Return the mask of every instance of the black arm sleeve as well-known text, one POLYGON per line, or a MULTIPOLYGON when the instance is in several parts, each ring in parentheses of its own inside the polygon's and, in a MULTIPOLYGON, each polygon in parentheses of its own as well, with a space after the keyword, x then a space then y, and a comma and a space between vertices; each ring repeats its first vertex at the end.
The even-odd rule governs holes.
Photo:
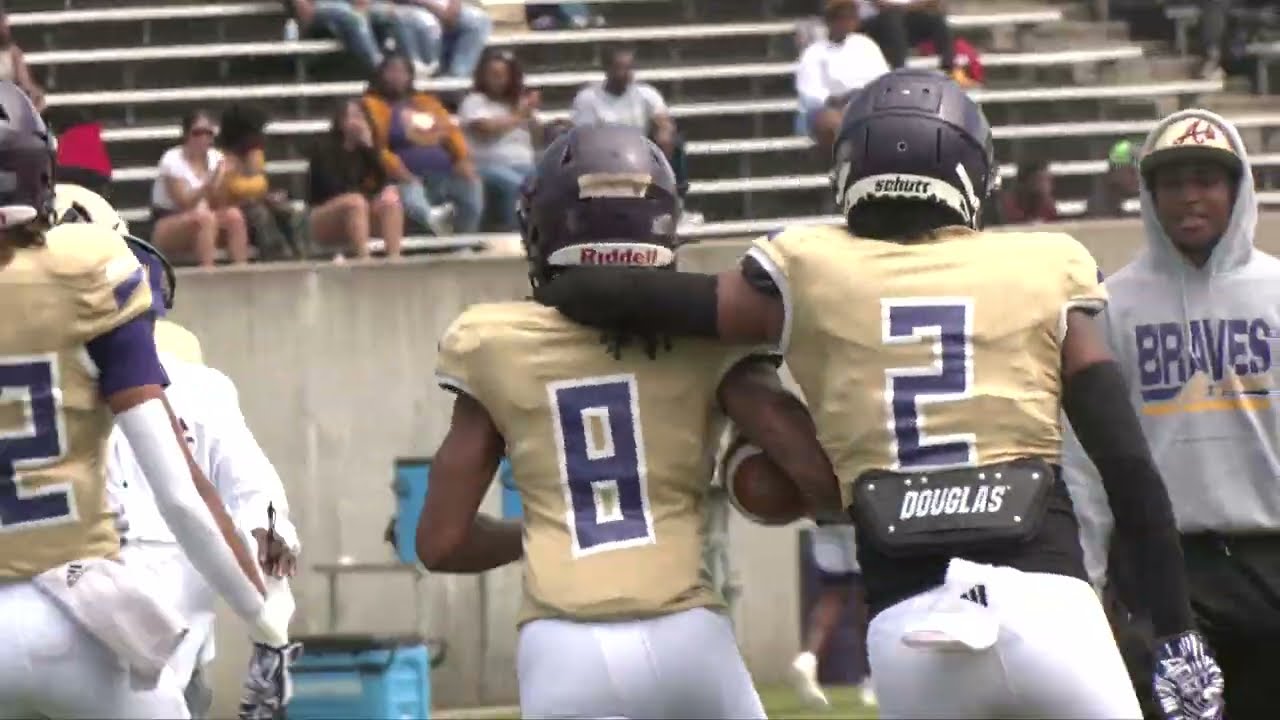
POLYGON ((662 334, 680 336, 717 337, 717 280, 715 275, 677 272, 666 269, 627 267, 583 267, 563 270, 548 282, 535 287, 534 298, 542 304, 554 307, 575 322, 601 329, 646 335, 662 334))
POLYGON ((1063 407, 1083 448, 1099 471, 1115 521, 1113 544, 1128 555, 1136 572, 1135 585, 1144 589, 1156 636, 1173 635, 1194 628, 1182 553, 1171 503, 1164 483, 1156 467, 1135 411, 1129 401, 1129 392, 1118 365, 1110 361, 1092 364, 1064 380, 1063 407))

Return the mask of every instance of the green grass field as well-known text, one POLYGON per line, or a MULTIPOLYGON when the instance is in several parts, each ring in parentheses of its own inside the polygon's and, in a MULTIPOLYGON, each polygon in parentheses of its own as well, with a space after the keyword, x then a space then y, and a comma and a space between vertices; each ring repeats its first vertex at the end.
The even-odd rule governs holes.
MULTIPOLYGON (((771 718, 785 718, 789 720, 874 720, 876 713, 859 702, 857 689, 851 687, 827 688, 827 693, 832 705, 828 710, 815 710, 802 703, 788 686, 760 689, 767 715, 771 718)), ((432 717, 441 720, 519 720, 515 708, 477 708, 464 710, 437 710, 432 717)))

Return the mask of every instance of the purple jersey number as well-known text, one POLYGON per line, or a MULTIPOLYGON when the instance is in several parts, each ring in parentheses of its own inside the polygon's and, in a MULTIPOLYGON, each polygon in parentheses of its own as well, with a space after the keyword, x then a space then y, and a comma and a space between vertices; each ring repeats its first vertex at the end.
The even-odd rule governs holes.
POLYGON ((13 397, 23 406, 27 426, 0 431, 0 532, 8 532, 29 527, 60 523, 72 518, 69 487, 64 484, 33 491, 24 491, 19 486, 21 471, 29 467, 43 466, 62 457, 65 452, 62 443, 60 415, 58 406, 55 357, 0 358, 0 402, 13 397))
POLYGON ((970 465, 975 463, 975 439, 971 432, 929 436, 926 432, 926 405, 969 398, 973 383, 972 332, 973 305, 971 300, 964 298, 897 298, 882 300, 883 343, 891 347, 932 341, 934 360, 930 366, 891 368, 886 371, 886 398, 891 415, 892 449, 897 471, 970 465))
POLYGON ((554 420, 567 513, 575 557, 628 547, 650 544, 656 541, 647 497, 645 455, 639 415, 636 379, 631 375, 615 375, 549 383, 548 388, 554 420))

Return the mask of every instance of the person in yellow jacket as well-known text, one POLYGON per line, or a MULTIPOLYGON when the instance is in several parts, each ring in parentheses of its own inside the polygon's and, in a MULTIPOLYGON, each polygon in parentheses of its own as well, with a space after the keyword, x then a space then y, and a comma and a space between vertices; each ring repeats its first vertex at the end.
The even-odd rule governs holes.
POLYGON ((414 67, 406 56, 390 55, 381 63, 362 99, 361 103, 369 119, 375 143, 387 173, 399 185, 406 216, 421 228, 431 229, 431 202, 451 202, 454 207, 454 229, 461 233, 476 232, 483 210, 483 189, 460 127, 440 101, 431 94, 414 90, 414 67))
POLYGON ((223 168, 212 194, 212 203, 221 206, 235 206, 241 209, 251 230, 253 243, 258 247, 260 260, 299 256, 299 251, 295 237, 295 229, 299 224, 299 211, 294 208, 283 191, 271 191, 266 171, 264 130, 267 123, 267 113, 255 106, 237 103, 228 107, 221 115, 217 143, 224 154, 223 168))

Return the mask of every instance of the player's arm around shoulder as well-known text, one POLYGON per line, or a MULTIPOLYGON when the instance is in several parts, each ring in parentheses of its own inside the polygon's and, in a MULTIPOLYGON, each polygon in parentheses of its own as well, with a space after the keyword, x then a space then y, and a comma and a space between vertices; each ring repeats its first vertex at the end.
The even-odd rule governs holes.
POLYGON ((724 456, 723 476, 731 498, 741 512, 765 524, 779 524, 813 512, 839 512, 842 505, 838 481, 831 464, 817 437, 816 427, 803 402, 784 387, 777 373, 778 357, 752 354, 735 363, 721 380, 718 395, 722 407, 735 426, 735 436, 724 456))
POLYGON ((750 253, 741 266, 715 275, 690 272, 674 272, 666 268, 611 266, 573 268, 536 287, 533 295, 538 302, 555 308, 574 321, 591 327, 645 336, 666 335, 714 338, 733 343, 778 343, 784 335, 786 293, 784 256, 766 248, 757 259, 750 253))
POLYGON ((481 572, 519 560, 523 555, 521 523, 493 519, 477 513, 505 450, 505 441, 489 412, 475 394, 484 389, 484 376, 477 357, 484 349, 483 323, 477 323, 475 314, 469 311, 456 320, 440 341, 436 377, 440 386, 455 395, 449 428, 432 461, 431 479, 417 529, 416 546, 419 559, 429 571, 468 573, 481 572))

